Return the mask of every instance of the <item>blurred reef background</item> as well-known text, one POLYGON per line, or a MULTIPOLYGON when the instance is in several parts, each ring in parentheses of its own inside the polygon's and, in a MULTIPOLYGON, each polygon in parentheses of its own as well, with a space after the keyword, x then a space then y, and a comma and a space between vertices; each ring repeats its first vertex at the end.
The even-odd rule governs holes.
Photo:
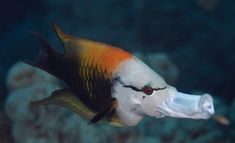
POLYGON ((209 0, 176 1, 172 0, 101 0, 97 1, 85 0, 42 0, 38 1, 24 0, 2 0, 0 7, 0 97, 0 143, 90 143, 94 142, 137 143, 145 142, 152 143, 227 143, 235 141, 235 100, 234 96, 235 74, 235 1, 209 0), (162 75, 169 83, 184 92, 193 93, 209 92, 215 99, 216 116, 209 120, 167 119, 159 119, 147 118, 135 127, 119 128, 101 124, 92 126, 86 125, 87 121, 79 116, 61 107, 55 106, 45 106, 32 111, 29 107, 29 102, 49 96, 52 91, 61 87, 60 82, 55 78, 39 70, 19 62, 24 59, 33 60, 39 50, 39 45, 33 36, 27 32, 32 31, 38 31, 44 34, 58 50, 62 50, 60 43, 52 27, 52 22, 57 23, 65 32, 73 35, 104 42, 120 47, 133 53, 162 75))

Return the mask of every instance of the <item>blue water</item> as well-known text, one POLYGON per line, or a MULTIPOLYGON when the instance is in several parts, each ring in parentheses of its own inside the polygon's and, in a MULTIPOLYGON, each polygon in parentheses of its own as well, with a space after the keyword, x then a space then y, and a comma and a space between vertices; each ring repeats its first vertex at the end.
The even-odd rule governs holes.
MULTIPOLYGON (((180 90, 186 92, 206 92, 211 94, 216 97, 218 113, 229 119, 231 123, 227 126, 221 124, 214 120, 193 122, 186 120, 162 119, 158 121, 165 126, 160 126, 156 119, 148 119, 136 127, 124 129, 96 127, 102 131, 111 132, 107 136, 103 135, 97 142, 162 142, 230 142, 235 139, 235 131, 232 127, 234 124, 235 118, 233 112, 235 108, 234 90, 235 80, 235 16, 234 1, 207 0, 181 1, 166 0, 168 1, 154 0, 147 1, 137 0, 122 0, 116 1, 112 0, 108 1, 102 0, 98 1, 72 0, 55 0, 49 1, 45 0, 37 1, 24 0, 18 1, 10 0, 12 1, 2 1, 0 7, 0 85, 1 113, 3 110, 5 101, 10 92, 6 86, 6 78, 10 67, 15 63, 23 59, 33 60, 37 54, 40 46, 33 36, 28 33, 30 31, 38 31, 43 33, 47 38, 58 50, 62 50, 61 46, 51 26, 53 22, 57 23, 65 32, 77 36, 104 42, 120 47, 133 53, 139 52, 143 54, 159 53, 161 52, 166 53, 172 62, 179 69, 179 75, 176 81, 171 83, 180 90), (152 120, 156 121, 156 125, 152 125, 152 120)), ((0 127, 0 139, 5 132, 0 127)), ((80 140, 86 142, 83 138, 84 134, 80 134, 80 140)), ((99 137, 99 133, 96 129, 93 134, 99 137)), ((14 125, 10 125, 9 130, 14 129, 14 125)), ((87 143, 95 141, 87 139, 87 143)), ((12 142, 13 141, 7 141, 3 143, 12 142)), ((89 129, 91 133, 93 128, 89 129)))

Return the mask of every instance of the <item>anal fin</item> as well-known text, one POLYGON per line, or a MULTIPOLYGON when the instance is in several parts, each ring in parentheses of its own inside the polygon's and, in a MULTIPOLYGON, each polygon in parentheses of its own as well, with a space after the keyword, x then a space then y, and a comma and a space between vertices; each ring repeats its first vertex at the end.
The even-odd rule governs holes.
POLYGON ((113 99, 110 107, 106 108, 102 111, 95 115, 89 122, 90 123, 95 123, 99 121, 105 117, 110 113, 116 109, 117 105, 117 100, 115 99, 113 99))
POLYGON ((34 106, 46 105, 50 105, 52 104, 62 106, 71 110, 86 118, 90 119, 89 123, 95 123, 101 120, 105 122, 108 122, 113 125, 118 126, 122 126, 122 124, 117 117, 111 117, 110 119, 104 118, 110 113, 115 110, 116 106, 117 108, 117 102, 114 98, 110 106, 104 110, 98 113, 96 113, 91 110, 77 98, 76 94, 75 94, 69 89, 64 88, 66 89, 61 89, 53 92, 51 96, 48 97, 38 101, 32 101, 31 104, 32 108, 36 107, 34 106))

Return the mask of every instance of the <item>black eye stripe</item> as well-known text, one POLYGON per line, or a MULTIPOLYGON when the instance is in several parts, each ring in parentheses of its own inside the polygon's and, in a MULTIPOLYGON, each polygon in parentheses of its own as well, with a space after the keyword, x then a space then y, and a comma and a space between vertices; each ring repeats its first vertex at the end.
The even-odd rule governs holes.
MULTIPOLYGON (((127 88, 131 88, 131 89, 136 91, 139 92, 143 92, 145 86, 141 89, 138 89, 137 87, 130 85, 125 85, 124 82, 121 81, 119 76, 118 76, 113 80, 116 81, 120 82, 123 86, 123 87, 127 88)), ((163 90, 167 88, 168 87, 158 88, 160 87, 156 88, 153 88, 150 86, 153 90, 154 91, 163 90)), ((150 85, 145 85, 147 86, 148 86, 150 85)))
MULTIPOLYGON (((143 88, 141 89, 139 89, 133 86, 129 85, 125 85, 122 87, 131 88, 133 90, 140 92, 144 91, 143 90, 143 88)), ((168 87, 165 87, 161 88, 153 88, 153 90, 158 91, 159 90, 163 90, 167 88, 168 87)))
POLYGON ((131 88, 133 90, 140 92, 143 90, 141 89, 139 89, 133 86, 129 85, 125 85, 122 87, 131 88))
POLYGON ((161 88, 154 88, 154 90, 158 91, 159 90, 163 90, 167 88, 168 87, 165 87, 161 88))

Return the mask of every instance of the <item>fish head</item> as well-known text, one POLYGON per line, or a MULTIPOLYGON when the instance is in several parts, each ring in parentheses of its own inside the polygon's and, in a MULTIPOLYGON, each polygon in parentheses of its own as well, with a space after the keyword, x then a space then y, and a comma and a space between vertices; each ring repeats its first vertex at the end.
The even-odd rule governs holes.
POLYGON ((134 58, 124 62, 120 65, 119 69, 116 73, 116 78, 113 89, 113 96, 118 100, 118 106, 116 110, 118 114, 125 124, 130 125, 135 125, 146 115, 152 116, 157 118, 168 117, 182 118, 201 119, 207 119, 211 117, 214 113, 213 99, 209 94, 205 94, 201 96, 197 95, 192 95, 179 92, 173 87, 167 84, 163 78, 140 60, 134 57, 134 58))

